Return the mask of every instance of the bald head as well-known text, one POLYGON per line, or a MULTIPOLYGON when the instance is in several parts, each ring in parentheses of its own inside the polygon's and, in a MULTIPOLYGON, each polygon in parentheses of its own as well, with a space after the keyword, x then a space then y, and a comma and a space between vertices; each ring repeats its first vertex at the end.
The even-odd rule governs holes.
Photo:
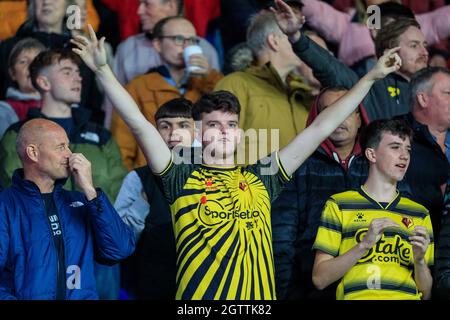
POLYGON ((56 132, 65 132, 61 126, 54 122, 49 120, 43 119, 34 119, 26 122, 21 128, 16 139, 16 151, 23 165, 28 158, 27 153, 27 147, 30 145, 36 145, 38 148, 42 143, 42 142, 49 138, 49 134, 56 132))

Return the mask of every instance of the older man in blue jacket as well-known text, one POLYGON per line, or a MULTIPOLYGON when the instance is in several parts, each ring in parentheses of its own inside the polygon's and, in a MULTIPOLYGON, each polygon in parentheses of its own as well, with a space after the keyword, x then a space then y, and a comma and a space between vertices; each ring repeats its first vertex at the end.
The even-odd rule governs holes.
POLYGON ((16 148, 23 166, 14 173, 12 186, 0 193, 0 299, 98 299, 94 275, 94 260, 106 264, 113 264, 125 258, 131 254, 135 246, 133 233, 122 221, 104 193, 92 184, 91 164, 82 154, 72 153, 69 148, 69 141, 64 129, 54 122, 43 119, 35 119, 24 124, 18 134, 16 148), (67 191, 62 188, 64 181, 71 174, 82 192, 67 191))

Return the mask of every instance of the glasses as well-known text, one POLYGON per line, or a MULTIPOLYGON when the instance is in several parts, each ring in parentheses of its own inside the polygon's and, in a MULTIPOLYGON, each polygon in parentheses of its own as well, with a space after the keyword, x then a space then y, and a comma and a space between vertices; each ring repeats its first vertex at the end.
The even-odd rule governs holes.
POLYGON ((160 36, 161 39, 166 38, 170 39, 178 46, 182 46, 186 43, 189 45, 198 45, 200 41, 200 39, 199 38, 195 36, 191 37, 185 37, 181 35, 173 35, 171 36, 160 36))

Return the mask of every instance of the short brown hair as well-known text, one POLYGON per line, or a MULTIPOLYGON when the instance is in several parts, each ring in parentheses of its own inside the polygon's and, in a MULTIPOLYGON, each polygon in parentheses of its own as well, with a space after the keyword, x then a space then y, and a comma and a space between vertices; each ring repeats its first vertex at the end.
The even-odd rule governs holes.
POLYGON ((219 110, 228 113, 237 114, 239 117, 241 109, 240 104, 237 98, 233 93, 226 91, 221 90, 205 94, 196 102, 194 104, 192 110, 192 116, 195 121, 198 121, 202 119, 202 113, 210 113, 219 110))
POLYGON ((398 46, 400 36, 410 27, 416 27, 420 30, 420 25, 415 19, 409 18, 401 18, 396 21, 385 26, 377 33, 375 40, 376 53, 377 57, 381 57, 386 49, 390 49, 398 46))
POLYGON ((42 70, 47 67, 54 65, 55 63, 59 63, 63 60, 70 60, 77 65, 81 65, 81 61, 79 57, 69 49, 56 49, 52 50, 47 50, 42 52, 38 54, 29 66, 30 76, 33 85, 36 90, 41 91, 42 90, 37 83, 36 80, 42 70))
POLYGON ((376 149, 381 141, 383 133, 389 133, 393 135, 397 136, 404 140, 408 137, 412 142, 413 136, 413 131, 410 127, 406 121, 398 119, 379 119, 371 122, 367 127, 363 129, 360 140, 361 147, 364 153, 367 148, 371 148, 376 149))

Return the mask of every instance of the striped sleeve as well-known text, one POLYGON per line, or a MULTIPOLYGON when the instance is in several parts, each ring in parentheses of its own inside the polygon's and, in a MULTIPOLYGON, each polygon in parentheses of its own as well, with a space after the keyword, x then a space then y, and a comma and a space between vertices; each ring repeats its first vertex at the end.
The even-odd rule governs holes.
POLYGON ((261 180, 265 187, 269 195, 271 202, 275 201, 283 189, 285 183, 291 180, 291 176, 287 175, 281 163, 278 152, 274 152, 269 156, 260 160, 255 164, 247 167, 246 170, 251 172, 257 176, 261 180))
POLYGON ((433 266, 434 264, 434 238, 432 226, 431 219, 429 214, 427 214, 424 220, 424 226, 427 230, 430 238, 430 242, 426 252, 425 255, 425 260, 428 266, 433 266))
POLYGON ((173 153, 171 160, 167 168, 157 175, 161 184, 164 195, 170 204, 173 204, 179 196, 182 191, 187 180, 191 174, 195 169, 195 165, 189 164, 176 164, 174 161, 173 153))
POLYGON ((320 224, 313 247, 314 250, 319 250, 335 257, 338 256, 342 237, 342 214, 337 204, 333 199, 329 199, 326 203, 323 210, 321 217, 320 224))

